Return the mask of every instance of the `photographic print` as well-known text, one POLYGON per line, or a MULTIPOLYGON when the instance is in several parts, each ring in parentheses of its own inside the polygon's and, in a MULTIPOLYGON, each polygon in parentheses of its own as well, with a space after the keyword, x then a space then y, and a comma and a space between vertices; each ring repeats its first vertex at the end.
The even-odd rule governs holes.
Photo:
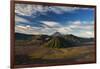
POLYGON ((13 51, 12 49, 13 55, 13 64, 15 67, 20 66, 24 67, 25 65, 27 66, 29 65, 35 67, 41 66, 64 65, 76 64, 89 63, 95 63, 96 61, 96 54, 95 45, 96 47, 95 39, 96 41, 95 34, 95 11, 95 6, 74 5, 60 4, 33 2, 15 2, 14 4, 14 8, 13 13, 15 14, 11 16, 14 16, 13 21, 14 28, 13 35, 14 36, 12 42, 13 40, 13 51))

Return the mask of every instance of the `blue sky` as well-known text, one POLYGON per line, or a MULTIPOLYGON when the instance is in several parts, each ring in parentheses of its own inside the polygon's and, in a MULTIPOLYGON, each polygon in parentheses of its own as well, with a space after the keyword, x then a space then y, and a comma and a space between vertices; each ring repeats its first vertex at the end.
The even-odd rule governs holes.
POLYGON ((28 34, 37 34, 35 35, 41 34, 45 34, 50 35, 57 31, 58 32, 62 33, 63 34, 71 34, 82 37, 94 37, 94 9, 92 8, 84 8, 86 7, 82 8, 78 7, 60 6, 46 6, 38 5, 22 4, 16 4, 15 7, 15 32, 23 33, 28 34))

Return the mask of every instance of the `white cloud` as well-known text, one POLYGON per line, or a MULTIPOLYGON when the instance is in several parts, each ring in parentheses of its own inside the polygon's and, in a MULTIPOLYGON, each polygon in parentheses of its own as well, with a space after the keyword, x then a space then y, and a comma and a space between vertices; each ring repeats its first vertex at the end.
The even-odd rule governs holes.
POLYGON ((91 8, 82 8, 76 7, 62 6, 46 6, 40 5, 26 4, 15 4, 15 13, 17 13, 21 15, 31 16, 32 14, 33 17, 37 16, 37 12, 41 13, 42 14, 47 14, 44 12, 51 11, 57 14, 61 14, 65 12, 70 12, 81 9, 86 10, 91 8))
POLYGON ((70 25, 69 28, 76 30, 76 29, 83 30, 83 29, 86 30, 93 30, 94 28, 94 26, 92 25, 70 25))
POLYGON ((25 30, 28 28, 24 26, 16 26, 19 28, 25 30))
POLYGON ((75 21, 71 24, 80 25, 81 23, 81 21, 75 21))
POLYGON ((67 25, 71 28, 74 29, 80 29, 81 30, 82 29, 87 30, 91 30, 92 29, 93 31, 94 25, 93 23, 90 23, 94 21, 89 21, 91 22, 87 21, 70 21, 69 24, 71 25, 67 25))
POLYGON ((62 26, 58 23, 53 21, 42 21, 42 23, 52 28, 55 27, 59 26, 58 27, 62 26))
POLYGON ((57 29, 60 33, 65 34, 69 31, 68 30, 62 27, 58 29, 57 29))
POLYGON ((18 13, 22 15, 31 15, 32 13, 32 5, 22 4, 15 4, 15 13, 18 13))
POLYGON ((28 34, 40 34, 40 32, 34 27, 28 26, 30 25, 22 26, 17 25, 16 27, 15 25, 15 32, 23 33, 28 34))
POLYGON ((87 23, 94 24, 94 21, 82 21, 83 24, 89 24, 87 23))
POLYGON ((46 34, 50 35, 57 31, 63 34, 73 34, 77 36, 84 37, 94 37, 94 31, 93 33, 94 29, 94 25, 92 24, 82 24, 82 22, 80 21, 75 21, 70 23, 72 24, 68 25, 63 25, 59 23, 52 21, 41 21, 42 24, 43 22, 42 26, 44 27, 35 27, 28 25, 24 26, 18 25, 17 24, 15 28, 16 32, 24 33, 29 34, 46 34))
POLYGON ((18 25, 16 25, 15 28, 15 32, 23 33, 28 34, 37 34, 35 35, 42 34, 46 34, 50 35, 54 33, 55 31, 55 30, 48 28, 35 27, 33 27, 29 25, 24 26, 18 25))
POLYGON ((48 28, 48 29, 52 29, 51 33, 52 31, 54 31, 52 32, 57 31, 63 34, 67 34, 70 30, 71 32, 71 28, 68 27, 64 25, 62 25, 59 23, 51 21, 43 21, 41 22, 45 25, 45 29, 48 28))
POLYGON ((40 13, 46 12, 48 8, 44 7, 41 5, 36 5, 24 4, 15 4, 15 13, 17 13, 21 15, 30 16, 33 14, 33 16, 35 16, 37 12, 42 12, 40 13))
POLYGON ((32 27, 29 25, 24 26, 18 25, 17 24, 15 28, 16 32, 17 32, 29 34, 46 34, 50 35, 57 31, 63 34, 69 33, 67 32, 71 30, 71 29, 65 26, 60 25, 59 23, 55 22, 51 21, 53 22, 47 21, 42 21, 43 25, 43 29, 42 27, 32 27))
POLYGON ((84 31, 83 31, 79 34, 81 35, 77 34, 82 37, 94 37, 94 33, 95 32, 86 30, 84 31))
POLYGON ((29 21, 16 15, 15 16, 15 20, 16 24, 18 22, 29 22, 29 21))
POLYGON ((86 34, 91 35, 93 34, 93 32, 87 31, 86 30, 86 34))
POLYGON ((94 22, 92 21, 88 22, 90 21, 80 21, 76 20, 78 21, 71 21, 70 20, 69 25, 66 26, 72 30, 68 32, 70 33, 81 37, 94 37, 94 31, 93 33, 94 29, 94 24, 90 22, 94 22), (85 22, 85 23, 84 24, 84 22, 85 22))
POLYGON ((94 10, 91 8, 85 8, 75 7, 63 6, 50 6, 49 9, 49 11, 52 11, 56 13, 57 14, 61 14, 65 12, 73 12, 73 11, 81 9, 82 10, 94 10))
POLYGON ((50 6, 49 9, 49 11, 55 12, 57 14, 61 14, 65 12, 69 12, 77 10, 79 8, 74 7, 62 6, 50 6))

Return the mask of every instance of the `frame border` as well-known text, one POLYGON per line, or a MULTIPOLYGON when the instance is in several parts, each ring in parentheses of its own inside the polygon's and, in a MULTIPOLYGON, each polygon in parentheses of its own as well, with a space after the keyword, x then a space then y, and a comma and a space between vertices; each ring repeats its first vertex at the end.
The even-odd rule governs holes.
POLYGON ((10 3, 10 8, 11 6, 10 11, 10 22, 11 20, 10 24, 11 28, 10 26, 10 50, 11 48, 10 53, 10 67, 11 69, 16 68, 20 68, 35 67, 39 67, 54 66, 69 65, 86 64, 95 63, 96 63, 96 50, 97 52, 96 47, 96 37, 97 39, 96 34, 96 5, 88 5, 74 4, 61 3, 57 3, 43 2, 29 1, 15 1, 11 0, 10 3), (15 32, 14 34, 15 30, 15 19, 14 21, 15 17, 15 11, 14 13, 15 9, 15 5, 16 3, 21 4, 35 4, 39 5, 37 4, 42 5, 49 5, 58 6, 56 5, 60 6, 64 6, 77 7, 83 7, 94 8, 95 9, 94 16, 94 21, 95 19, 94 24, 94 35, 95 41, 94 39, 95 43, 94 46, 95 44, 94 50, 95 48, 95 54, 94 52, 95 57, 95 61, 91 62, 80 62, 76 63, 78 62, 73 62, 69 64, 55 64, 41 65, 35 65, 31 64, 27 65, 15 65, 14 62, 15 57, 14 59, 15 53, 14 55, 15 51, 14 48, 15 50, 15 34, 14 36, 15 32))

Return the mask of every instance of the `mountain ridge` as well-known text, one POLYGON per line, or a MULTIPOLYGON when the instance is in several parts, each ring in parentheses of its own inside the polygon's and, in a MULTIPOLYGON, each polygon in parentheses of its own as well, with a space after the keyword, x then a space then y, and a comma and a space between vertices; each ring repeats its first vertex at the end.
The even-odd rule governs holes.
POLYGON ((94 38, 84 38, 78 37, 74 35, 70 34, 66 35, 63 35, 58 32, 55 32, 54 34, 50 36, 46 35, 30 35, 24 34, 20 33, 22 34, 18 33, 15 33, 16 40, 18 41, 19 40, 23 40, 24 44, 26 43, 26 45, 30 45, 39 46, 51 48, 65 48, 78 45, 83 43, 92 42, 94 41, 94 38), (25 43, 25 40, 28 40, 28 42, 26 41, 25 43))

